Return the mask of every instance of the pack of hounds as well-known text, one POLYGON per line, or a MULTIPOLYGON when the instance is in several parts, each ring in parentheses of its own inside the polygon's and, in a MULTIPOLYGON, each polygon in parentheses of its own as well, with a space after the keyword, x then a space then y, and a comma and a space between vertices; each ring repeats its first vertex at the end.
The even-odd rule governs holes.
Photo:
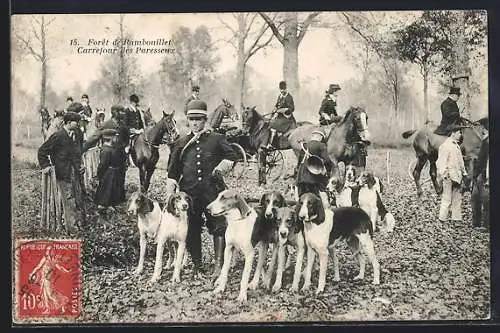
MULTIPOLYGON (((298 292, 300 280, 304 278, 301 291, 307 291, 311 286, 311 277, 316 254, 319 258, 319 275, 316 295, 324 292, 329 255, 333 258, 334 274, 334 281, 340 281, 338 258, 335 247, 344 240, 359 262, 359 272, 353 280, 364 279, 366 259, 370 262, 373 269, 373 285, 380 284, 380 267, 375 251, 373 238, 379 216, 377 210, 376 198, 383 190, 380 180, 370 172, 364 171, 358 176, 354 175, 354 170, 347 168, 345 179, 340 185, 338 180, 331 179, 328 185, 329 196, 334 198, 335 205, 326 206, 319 196, 312 193, 304 193, 300 197, 294 196, 295 201, 284 200, 290 193, 271 191, 263 194, 258 205, 252 208, 241 195, 233 189, 227 189, 220 193, 216 199, 207 206, 207 210, 214 216, 223 216, 227 223, 225 238, 224 262, 219 276, 214 283, 214 293, 221 293, 226 289, 234 249, 240 250, 244 258, 244 265, 240 286, 238 301, 247 301, 247 289, 255 290, 258 286, 261 278, 265 287, 275 292, 281 290, 284 272, 289 263, 293 252, 295 252, 295 266, 291 291, 298 292), (353 207, 351 201, 351 190, 356 184, 359 189, 359 207, 353 207), (252 281, 250 277, 254 261, 255 249, 257 249, 258 258, 252 281), (268 249, 271 244, 273 250, 266 270, 264 266, 268 261, 268 249), (307 266, 302 272, 303 256, 307 255, 307 266), (291 252, 289 246, 296 250, 291 252)), ((143 270, 147 239, 151 239, 157 244, 154 271, 150 282, 155 282, 160 279, 163 266, 163 254, 166 246, 168 250, 169 258, 165 268, 174 268, 171 282, 180 282, 181 271, 187 261, 186 239, 192 200, 186 193, 179 191, 177 185, 173 184, 167 203, 162 210, 157 201, 139 192, 134 193, 130 199, 128 213, 137 216, 137 220, 140 237, 140 253, 138 265, 134 273, 141 274, 143 270)), ((395 224, 393 215, 387 212, 382 219, 386 232, 392 232, 395 224)))

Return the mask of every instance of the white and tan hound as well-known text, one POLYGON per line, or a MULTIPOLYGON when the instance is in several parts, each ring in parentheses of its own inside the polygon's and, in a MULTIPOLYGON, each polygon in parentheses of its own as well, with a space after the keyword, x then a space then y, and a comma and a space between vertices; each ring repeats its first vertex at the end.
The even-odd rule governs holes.
POLYGON ((188 224, 188 213, 192 206, 191 198, 185 192, 177 192, 171 195, 166 206, 162 211, 158 202, 149 198, 139 191, 132 194, 127 213, 137 215, 138 219, 138 226, 140 237, 140 248, 139 263, 133 274, 138 274, 142 273, 144 265, 144 260, 146 252, 147 238, 153 239, 157 245, 154 272, 150 281, 155 283, 161 277, 163 251, 166 244, 169 249, 169 262, 166 264, 168 269, 175 258, 174 271, 172 278, 172 282, 180 282, 180 272, 185 253, 185 248, 188 224), (174 242, 177 243, 177 251, 175 251, 174 242))
MULTIPOLYGON (((259 256, 265 257, 265 253, 263 250, 263 243, 259 239, 259 235, 262 234, 261 230, 266 228, 262 214, 258 214, 256 210, 248 205, 241 195, 237 194, 234 190, 228 189, 219 193, 216 199, 210 203, 207 207, 208 212, 214 216, 224 216, 226 220, 227 224, 225 235, 225 240, 226 244, 224 252, 224 260, 220 275, 215 282, 215 287, 214 292, 217 293, 224 291, 226 286, 228 277, 231 260, 234 248, 238 249, 242 252, 245 259, 244 267, 240 285, 240 291, 237 300, 243 302, 247 300, 247 293, 254 256, 254 247, 259 243, 259 256)), ((258 267, 255 274, 260 274, 258 267)))
POLYGON ((360 271, 355 280, 364 278, 365 268, 365 260, 363 253, 367 256, 373 267, 374 273, 373 284, 379 284, 380 271, 380 267, 375 255, 374 245, 372 239, 373 231, 369 216, 361 209, 354 207, 343 207, 332 210, 324 208, 321 199, 316 195, 312 193, 305 193, 300 198, 296 208, 299 220, 303 221, 304 225, 304 236, 307 249, 307 264, 304 276, 305 280, 302 290, 308 290, 311 284, 311 276, 316 252, 318 253, 320 265, 320 269, 318 285, 316 292, 318 294, 324 291, 326 280, 326 274, 329 249, 332 253, 334 262, 334 281, 340 281, 338 265, 338 259, 335 252, 335 246, 344 238, 353 251, 357 255, 360 265, 360 271))

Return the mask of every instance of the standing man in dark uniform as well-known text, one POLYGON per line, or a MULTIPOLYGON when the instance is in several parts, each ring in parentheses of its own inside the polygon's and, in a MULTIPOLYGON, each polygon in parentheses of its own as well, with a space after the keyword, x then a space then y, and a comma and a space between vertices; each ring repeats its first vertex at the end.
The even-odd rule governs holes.
POLYGON ((281 81, 279 84, 280 93, 277 99, 275 106, 275 111, 276 113, 270 123, 270 128, 271 132, 266 148, 268 149, 272 148, 273 141, 275 136, 277 132, 282 134, 290 130, 295 123, 295 118, 293 117, 293 113, 295 109, 294 102, 293 98, 287 90, 287 86, 285 81, 281 81))
MULTIPOLYGON (((135 137, 143 132, 149 126, 153 125, 154 121, 150 112, 149 109, 145 111, 139 107, 139 99, 136 94, 132 94, 129 99, 130 103, 126 110, 126 125, 129 130, 131 135, 133 136, 130 141, 130 144, 132 144, 135 137)), ((128 153, 130 147, 126 147, 126 152, 128 153)))
POLYGON ((340 86, 337 84, 330 84, 328 90, 326 91, 326 95, 322 102, 321 106, 319 110, 319 117, 320 115, 319 121, 320 125, 328 125, 334 122, 334 117, 338 117, 337 110, 336 111, 337 103, 337 92, 341 90, 340 86))
POLYGON ((198 85, 193 85, 192 88, 192 95, 191 95, 186 99, 185 104, 184 110, 184 114, 187 115, 188 105, 192 100, 199 100, 200 88, 198 85))
POLYGON ((436 134, 443 135, 447 135, 448 133, 447 129, 451 124, 461 125, 461 118, 459 108, 457 102, 461 94, 459 87, 451 87, 450 90, 449 95, 441 104, 441 112, 442 116, 441 123, 435 131, 436 134))
POLYGON ((226 224, 223 218, 211 216, 206 210, 207 205, 215 199, 219 193, 227 188, 221 175, 232 167, 233 161, 238 159, 239 155, 232 147, 224 136, 213 132, 209 129, 205 129, 207 118, 207 106, 205 102, 200 100, 193 100, 188 105, 187 116, 190 133, 178 139, 172 146, 168 166, 168 177, 178 182, 180 190, 186 192, 192 197, 194 206, 188 229, 187 246, 194 264, 194 274, 199 274, 202 262, 201 241, 202 213, 204 213, 209 234, 213 235, 215 259, 214 277, 218 276, 223 263, 226 224))
POLYGON ((71 232, 77 226, 81 226, 84 216, 84 212, 78 206, 76 201, 77 195, 75 192, 74 184, 78 179, 85 171, 81 163, 81 153, 75 141, 75 131, 81 118, 79 114, 69 111, 64 114, 64 123, 63 127, 53 134, 42 144, 38 150, 38 161, 43 173, 49 172, 52 165, 55 167, 55 173, 59 190, 61 194, 63 206, 65 225, 69 227, 71 232), (81 219, 77 216, 81 214, 81 219))
POLYGON ((89 104, 89 98, 87 94, 83 94, 81 98, 81 104, 83 107, 83 109, 80 114, 82 118, 82 131, 85 136, 88 124, 91 120, 92 116, 92 110, 89 104))

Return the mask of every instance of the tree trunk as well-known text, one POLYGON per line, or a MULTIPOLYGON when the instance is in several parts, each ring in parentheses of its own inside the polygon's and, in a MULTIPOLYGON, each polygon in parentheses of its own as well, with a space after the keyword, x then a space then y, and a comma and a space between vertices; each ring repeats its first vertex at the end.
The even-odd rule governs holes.
POLYGON ((454 41, 452 44, 452 60, 453 62, 452 79, 453 86, 461 88, 461 95, 462 107, 460 111, 462 117, 469 119, 471 118, 470 111, 470 92, 469 79, 471 72, 469 65, 469 60, 466 40, 465 39, 465 11, 460 11, 455 14, 455 26, 453 30, 455 33, 453 37, 454 41))
POLYGON ((298 35, 298 17, 296 12, 288 12, 286 15, 286 20, 285 24, 283 45, 284 53, 283 73, 283 77, 287 84, 288 91, 294 96, 298 97, 299 91, 298 66, 298 48, 299 44, 298 35))
POLYGON ((236 86, 238 90, 236 104, 237 109, 241 107, 242 103, 244 103, 245 85, 246 58, 245 49, 245 31, 247 27, 245 20, 244 14, 240 14, 238 17, 238 25, 237 48, 237 57, 236 80, 236 86))
POLYGON ((43 16, 42 15, 41 22, 40 36, 41 42, 41 78, 41 86, 40 103, 40 107, 45 107, 46 99, 46 90, 47 68, 47 58, 46 51, 45 28, 45 21, 43 16))
POLYGON ((423 86, 424 100, 424 107, 426 116, 425 118, 425 122, 429 121, 430 119, 430 110, 428 100, 428 73, 427 68, 424 68, 423 73, 423 80, 424 88, 423 86))

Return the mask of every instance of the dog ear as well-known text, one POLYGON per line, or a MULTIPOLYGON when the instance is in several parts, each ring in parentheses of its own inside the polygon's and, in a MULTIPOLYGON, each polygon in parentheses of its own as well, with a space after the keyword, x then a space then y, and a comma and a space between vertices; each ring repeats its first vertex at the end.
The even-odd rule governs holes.
POLYGON ((242 216, 246 216, 249 212, 250 211, 250 207, 246 202, 241 195, 237 194, 236 197, 236 204, 238 209, 239 209, 242 216))
POLYGON ((260 206, 264 206, 265 204, 265 200, 267 197, 267 193, 264 193, 261 197, 259 204, 260 206))
POLYGON ((168 200, 166 209, 168 213, 172 214, 173 216, 175 213, 175 201, 177 196, 174 192, 174 194, 171 194, 168 200))
POLYGON ((283 207, 285 205, 285 201, 284 196, 280 193, 278 191, 277 195, 278 203, 278 207, 283 207))
POLYGON ((139 195, 138 206, 138 214, 145 215, 148 213, 152 212, 154 208, 154 205, 152 200, 148 198, 141 192, 139 195))
POLYGON ((380 179, 379 177, 378 181, 380 189, 380 193, 382 194, 384 190, 383 184, 381 180, 380 179))
POLYGON ((366 173, 367 183, 369 189, 372 189, 375 184, 375 180, 374 176, 371 172, 367 172, 369 173, 366 173))
POLYGON ((315 208, 317 213, 317 217, 313 222, 313 223, 320 224, 325 220, 325 211, 320 197, 316 196, 315 197, 315 208))

